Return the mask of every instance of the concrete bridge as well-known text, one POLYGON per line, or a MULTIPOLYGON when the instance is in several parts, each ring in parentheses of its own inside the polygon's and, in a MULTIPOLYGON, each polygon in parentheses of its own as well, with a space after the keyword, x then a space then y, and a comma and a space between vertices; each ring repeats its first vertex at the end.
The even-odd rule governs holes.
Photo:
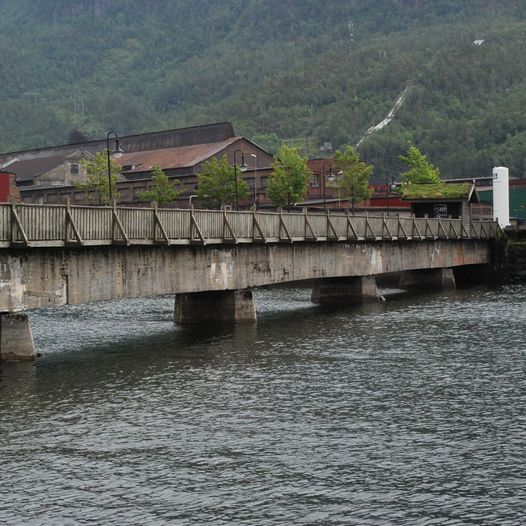
POLYGON ((0 204, 0 360, 32 359, 35 353, 26 309, 175 293, 175 318, 181 323, 256 321, 251 289, 260 286, 308 280, 313 280, 312 300, 318 303, 354 302, 377 297, 376 275, 404 272, 404 286, 455 287, 455 271, 470 266, 491 263, 491 243, 497 233, 497 224, 493 222, 422 218, 355 216, 343 212, 323 213, 246 212, 144 208, 74 207, 59 205, 0 204))

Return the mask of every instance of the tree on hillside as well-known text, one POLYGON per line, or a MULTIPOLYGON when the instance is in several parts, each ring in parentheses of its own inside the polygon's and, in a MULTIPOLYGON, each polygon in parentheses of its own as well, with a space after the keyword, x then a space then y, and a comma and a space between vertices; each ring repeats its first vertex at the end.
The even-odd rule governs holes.
POLYGON ((297 150, 286 145, 282 145, 279 150, 277 158, 274 161, 272 167, 273 169, 269 179, 267 190, 267 195, 275 206, 288 208, 305 197, 308 189, 308 181, 312 174, 307 165, 307 160, 299 155, 297 150))
POLYGON ((336 151, 334 155, 334 163, 337 169, 341 171, 338 176, 335 186, 340 190, 340 194, 351 201, 352 210, 354 213, 355 204, 371 197, 373 190, 370 186, 369 179, 373 171, 374 167, 361 160, 353 147, 349 145, 343 150, 336 151))
POLYGON ((174 202, 184 191, 184 187, 178 179, 171 181, 162 169, 158 166, 154 166, 153 173, 151 178, 152 182, 150 189, 139 193, 138 196, 140 200, 147 201, 154 201, 160 205, 174 202))
POLYGON ((68 144, 74 144, 81 143, 89 141, 89 139, 88 135, 83 132, 82 131, 77 129, 72 129, 68 136, 68 144))
MULTIPOLYGON (((80 162, 86 169, 86 176, 85 180, 76 184, 77 188, 89 190, 97 190, 99 197, 99 204, 108 204, 110 200, 109 198, 110 192, 109 193, 110 184, 108 174, 107 149, 96 153, 94 157, 90 159, 81 159, 80 162)), ((113 198, 119 197, 117 190, 117 183, 120 176, 121 166, 111 159, 111 191, 113 198)))
POLYGON ((439 183, 441 182, 439 170, 435 167, 427 160, 426 156, 421 153, 418 148, 411 146, 406 155, 399 158, 409 165, 409 170, 401 174, 403 183, 422 184, 428 184, 439 183))
POLYGON ((198 185, 197 194, 199 198, 206 207, 216 209, 224 205, 228 204, 232 205, 236 199, 236 177, 237 179, 237 195, 238 199, 244 199, 248 198, 250 194, 248 185, 241 177, 241 172, 239 169, 235 170, 229 163, 225 154, 221 159, 213 158, 209 161, 203 163, 202 170, 197 176, 197 181, 198 185))

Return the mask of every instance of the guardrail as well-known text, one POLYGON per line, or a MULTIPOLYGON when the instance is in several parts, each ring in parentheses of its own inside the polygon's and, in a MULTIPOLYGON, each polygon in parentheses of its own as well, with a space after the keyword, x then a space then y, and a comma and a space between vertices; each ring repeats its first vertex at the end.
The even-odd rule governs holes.
POLYGON ((266 243, 286 243, 312 241, 356 241, 448 239, 491 239, 497 236, 498 226, 494 221, 475 221, 467 222, 460 219, 435 219, 404 217, 376 217, 364 215, 356 216, 345 212, 315 213, 173 209, 100 207, 57 205, 0 204, 0 247, 33 247, 86 246, 119 244, 130 245, 163 245, 266 243))

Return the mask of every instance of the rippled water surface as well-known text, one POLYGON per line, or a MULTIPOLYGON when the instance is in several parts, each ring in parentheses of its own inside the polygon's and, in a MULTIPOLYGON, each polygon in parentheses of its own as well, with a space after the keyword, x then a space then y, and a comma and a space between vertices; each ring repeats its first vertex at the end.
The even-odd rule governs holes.
POLYGON ((35 365, 4 365, 0 371, 0 525, 165 525, 311 525, 526 525, 526 385, 525 381, 526 287, 521 284, 404 298, 357 308, 325 310, 310 305, 308 289, 263 290, 257 293, 258 325, 232 328, 182 329, 172 323, 173 299, 165 298, 62 308, 30 313, 36 344, 43 355, 35 365))

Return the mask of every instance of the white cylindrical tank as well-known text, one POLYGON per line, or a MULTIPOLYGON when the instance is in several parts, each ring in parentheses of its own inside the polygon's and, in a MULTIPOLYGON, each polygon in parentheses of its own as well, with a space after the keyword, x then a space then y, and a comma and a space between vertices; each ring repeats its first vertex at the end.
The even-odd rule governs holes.
POLYGON ((505 167, 495 167, 493 170, 493 214, 494 220, 498 220, 499 226, 504 228, 510 225, 509 212, 509 169, 505 167))

